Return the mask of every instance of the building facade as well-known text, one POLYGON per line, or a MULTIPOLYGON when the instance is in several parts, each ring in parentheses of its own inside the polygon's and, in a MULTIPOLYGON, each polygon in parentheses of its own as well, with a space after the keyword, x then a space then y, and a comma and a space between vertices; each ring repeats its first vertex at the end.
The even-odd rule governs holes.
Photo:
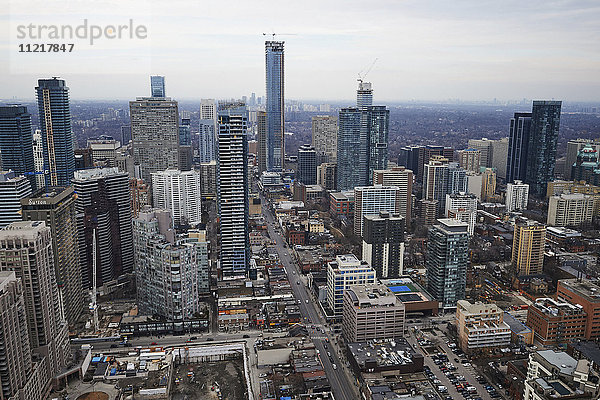
POLYGON ((200 107, 199 138, 199 158, 201 163, 207 163, 216 160, 216 147, 217 125, 217 102, 213 99, 202 99, 200 107))
POLYGON ((584 335, 585 339, 590 340, 596 340, 600 335, 600 318, 597 316, 600 315, 600 287, 592 282, 586 280, 570 279, 558 280, 557 291, 557 300, 581 306, 586 315, 586 325, 584 335))
POLYGON ((46 185, 55 186, 64 186, 69 185, 75 170, 74 141, 74 135, 72 131, 69 98, 69 89, 63 80, 54 78, 50 79, 40 79, 36 88, 36 92, 39 112, 44 156, 44 170, 48 171, 45 181, 46 185))
POLYGON ((32 192, 30 181, 22 175, 18 177, 13 171, 0 171, 0 229, 14 222, 21 220, 21 199, 31 196, 32 192))
POLYGON ((507 158, 507 164, 506 181, 509 183, 517 180, 521 181, 525 181, 525 175, 527 163, 527 155, 529 143, 529 138, 531 127, 531 113, 520 113, 515 113, 510 122, 509 131, 509 142, 507 158))
POLYGON ((196 171, 187 171, 183 172, 178 170, 169 169, 161 172, 152 173, 152 189, 153 203, 154 207, 169 210, 172 214, 173 223, 176 225, 196 224, 202 222, 202 208, 201 173, 196 171))
POLYGON ((529 185, 524 183, 520 180, 516 180, 512 183, 507 183, 506 195, 505 199, 506 209, 507 212, 526 210, 527 208, 529 192, 529 185))
POLYGON ((124 274, 133 272, 134 259, 133 248, 132 227, 131 223, 132 215, 129 185, 129 176, 115 168, 99 168, 99 169, 76 171, 73 181, 73 186, 77 195, 75 206, 77 217, 79 254, 84 289, 92 288, 93 266, 93 239, 95 230, 97 243, 97 285, 100 286, 124 274))
POLYGON ((546 231, 546 226, 531 220, 521 218, 515 221, 513 237, 512 256, 512 266, 514 276, 518 276, 536 274, 542 273, 543 269, 544 254, 546 231))
POLYGON ((314 147, 307 145, 301 145, 298 151, 298 160, 297 175, 296 177, 297 181, 306 185, 313 185, 317 184, 317 153, 314 147))
MULTIPOLYGON (((203 280, 207 279, 208 270, 207 243, 198 241, 175 241, 174 232, 171 228, 170 211, 153 209, 142 213, 133 220, 137 298, 137 303, 142 314, 159 316, 169 321, 180 321, 192 319, 200 310, 200 287, 206 288, 208 282, 203 280)), ((206 293, 205 288, 201 292, 206 293)))
POLYGON ((364 217, 364 232, 362 244, 362 260, 367 262, 377 273, 378 279, 389 278, 396 278, 403 275, 404 243, 405 218, 398 214, 380 213, 377 215, 368 215, 364 217))
POLYGON ((473 304, 465 300, 459 300, 457 303, 456 318, 459 345, 465 353, 470 354, 481 351, 510 346, 511 342, 511 329, 509 325, 503 321, 504 311, 494 304, 486 304, 478 302, 473 304))
POLYGON ((151 176, 153 172, 163 171, 169 168, 179 169, 179 122, 178 103, 168 98, 161 97, 145 98, 141 97, 129 102, 134 163, 141 168, 141 177, 147 185, 151 183, 151 176))
POLYGON ((463 168, 468 171, 479 172, 481 163, 481 151, 477 149, 468 148, 470 149, 461 150, 456 153, 458 153, 459 165, 463 168))
POLYGON ((556 160, 556 154, 559 131, 561 110, 562 101, 534 101, 533 104, 531 120, 531 130, 529 136, 529 142, 525 177, 524 181, 530 185, 531 194, 541 197, 545 196, 548 182, 554 180, 554 172, 556 160))
POLYGON ((446 195, 445 210, 445 218, 452 218, 460 220, 468 224, 468 231, 469 235, 473 235, 477 216, 477 198, 475 195, 462 192, 463 193, 451 194, 446 195))
POLYGON ((312 118, 312 145, 321 159, 326 158, 326 162, 337 163, 337 150, 338 120, 337 116, 316 116, 312 118))
POLYGON ((468 225, 464 222, 452 219, 439 219, 435 225, 429 230, 427 248, 426 267, 427 271, 428 291, 441 303, 441 307, 445 309, 454 309, 457 305, 457 301, 465 298, 467 265, 468 261, 468 225))
POLYGON ((14 222, 0 231, 0 272, 12 271, 23 283, 23 293, 29 340, 31 348, 38 353, 47 358, 48 375, 53 376, 69 365, 71 357, 71 350, 68 338, 68 327, 55 278, 54 258, 52 252, 51 230, 41 221, 14 222))
POLYGON ((401 201, 400 194, 400 189, 396 186, 390 186, 376 185, 370 186, 355 187, 354 191, 354 234, 363 237, 364 217, 368 215, 377 215, 381 212, 398 213, 401 201))
POLYGON ((365 285, 356 285, 348 287, 344 294, 342 325, 342 333, 347 343, 365 342, 371 340, 393 339, 403 337, 405 326, 405 306, 386 285, 378 284, 367 284, 365 285))
POLYGON ((594 213, 594 198, 590 195, 578 193, 572 194, 561 194, 557 196, 551 196, 549 200, 547 224, 551 226, 578 226, 587 223, 591 223, 594 213))
POLYGON ((33 150, 33 139, 31 121, 31 115, 29 114, 26 106, 14 105, 0 106, 0 170, 8 171, 11 170, 20 175, 26 174, 34 191, 37 186, 36 175, 33 173, 36 171, 33 150))
POLYGON ((266 114, 267 122, 266 126, 267 130, 267 171, 283 171, 284 167, 285 149, 285 121, 284 114, 285 110, 284 85, 284 41, 266 41, 265 46, 266 68, 266 114))
POLYGON ((328 263, 327 272, 327 304, 329 308, 333 313, 334 317, 338 318, 342 317, 343 313, 344 294, 346 289, 354 285, 358 285, 371 284, 375 283, 376 275, 375 271, 364 261, 361 261, 351 253, 346 255, 340 255, 336 256, 336 260, 328 263))
POLYGON ((414 177, 413 175, 413 171, 401 166, 383 170, 374 170, 372 184, 376 185, 380 184, 386 186, 396 186, 399 188, 401 200, 399 207, 398 213, 404 217, 408 227, 412 218, 412 204, 413 200, 412 189, 414 177))
POLYGON ((165 85, 165 81, 164 76, 152 76, 150 77, 151 83, 151 97, 155 97, 162 98, 166 97, 165 85))
POLYGON ((581 305, 574 305, 570 303, 558 301, 551 298, 538 298, 528 309, 526 325, 534 331, 535 339, 545 346, 555 345, 570 342, 574 340, 584 338, 586 329, 586 322, 587 316, 581 305))
POLYGON ((249 267, 250 259, 249 228, 249 208, 248 153, 247 132, 248 116, 247 109, 243 103, 223 103, 219 105, 218 118, 219 127, 218 144, 217 178, 217 192, 220 229, 220 270, 223 278, 233 278, 245 276, 249 267))
POLYGON ((34 197, 29 197, 21 200, 23 221, 43 221, 51 229, 52 245, 56 281, 64 306, 65 316, 69 324, 75 324, 83 312, 85 305, 85 294, 82 282, 82 273, 79 262, 78 253, 79 249, 77 223, 75 206, 76 196, 72 187, 55 187, 42 194, 38 194, 34 197))

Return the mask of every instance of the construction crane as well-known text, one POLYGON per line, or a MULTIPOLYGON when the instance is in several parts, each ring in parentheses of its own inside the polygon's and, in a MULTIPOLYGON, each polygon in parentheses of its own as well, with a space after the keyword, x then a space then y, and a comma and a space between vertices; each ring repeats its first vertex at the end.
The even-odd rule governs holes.
POLYGON ((275 36, 295 36, 298 34, 292 33, 278 33, 272 32, 274 33, 262 33, 263 36, 272 36, 272 40, 274 41, 275 40, 275 36))
POLYGON ((357 81, 361 83, 363 82, 363 81, 374 66, 378 59, 379 58, 375 58, 373 62, 371 64, 366 70, 364 69, 359 72, 358 75, 357 81))

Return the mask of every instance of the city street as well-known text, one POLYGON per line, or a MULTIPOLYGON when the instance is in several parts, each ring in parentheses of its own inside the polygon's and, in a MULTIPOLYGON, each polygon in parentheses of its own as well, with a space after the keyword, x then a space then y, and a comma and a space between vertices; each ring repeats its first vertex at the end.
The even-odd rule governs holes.
POLYGON ((299 307, 315 346, 319 351, 324 369, 330 383, 336 399, 345 399, 350 400, 359 398, 356 387, 345 364, 339 358, 337 351, 330 351, 335 346, 324 321, 312 299, 298 269, 293 260, 283 238, 275 232, 273 215, 266 206, 265 198, 261 196, 263 204, 263 214, 267 220, 269 235, 274 239, 281 262, 285 269, 295 298, 300 300, 299 307), (320 329, 311 329, 310 325, 314 325, 320 329), (324 334, 320 331, 321 327, 325 330, 324 334), (329 352, 331 356, 324 356, 329 352), (329 344, 325 339, 329 339, 329 344))

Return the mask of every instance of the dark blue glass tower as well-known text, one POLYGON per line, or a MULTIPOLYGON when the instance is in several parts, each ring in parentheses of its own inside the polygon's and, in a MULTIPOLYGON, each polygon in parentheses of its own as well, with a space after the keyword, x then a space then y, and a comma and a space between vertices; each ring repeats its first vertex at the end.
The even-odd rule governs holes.
POLYGON ((31 118, 26 106, 16 105, 0 106, 0 143, 1 169, 6 171, 12 170, 19 175, 26 174, 34 191, 36 187, 36 181, 34 173, 35 169, 33 150, 33 138, 31 126, 31 118))
POLYGON ((337 186, 338 190, 351 190, 357 186, 364 186, 367 168, 366 157, 366 144, 364 138, 361 137, 361 111, 356 108, 342 108, 339 113, 339 122, 337 146, 337 161, 338 167, 337 186))
POLYGON ((69 104, 69 88, 65 85, 65 81, 55 77, 51 79, 39 79, 36 89, 42 135, 44 163, 44 170, 48 171, 46 175, 46 186, 69 186, 75 170, 74 143, 74 138, 71 126, 71 120, 69 104))
POLYGON ((511 183, 517 180, 525 181, 525 172, 527 160, 529 137, 531 126, 531 113, 515 113, 510 122, 509 141, 509 145, 507 159, 507 182, 511 183))
POLYGON ((283 171, 285 153, 284 146, 284 42, 276 41, 265 41, 266 61, 266 93, 267 139, 267 171, 283 171))
POLYGON ((545 196, 547 188, 547 183, 554 180, 554 172, 556 160, 556 154, 559 131, 561 108, 561 101, 534 101, 533 106, 531 120, 531 128, 529 139, 527 162, 526 166, 525 183, 529 183, 531 193, 540 197, 545 196))

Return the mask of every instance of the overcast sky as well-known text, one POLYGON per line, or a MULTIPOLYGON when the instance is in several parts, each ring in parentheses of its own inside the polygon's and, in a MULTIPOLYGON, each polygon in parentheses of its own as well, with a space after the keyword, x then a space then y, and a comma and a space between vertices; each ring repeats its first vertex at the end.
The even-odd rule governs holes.
POLYGON ((236 1, 73 0, 69 1, 10 0, 10 8, 1 7, 0 98, 33 98, 36 78, 56 76, 66 79, 73 99, 128 99, 149 94, 149 74, 166 75, 167 95, 178 99, 225 98, 264 93, 264 32, 282 33, 278 38, 285 41, 286 99, 349 100, 355 96, 357 74, 378 59, 366 79, 373 83, 376 102, 391 101, 461 99, 466 100, 515 99, 528 98, 600 101, 600 1, 424 0, 359 0, 236 1), (54 40, 53 43, 76 43, 72 53, 18 54, 18 44, 41 43, 45 41, 17 39, 17 25, 33 23, 81 25, 84 20, 102 26, 128 23, 130 19, 148 29, 147 39, 98 40, 92 47, 84 40, 54 40))

